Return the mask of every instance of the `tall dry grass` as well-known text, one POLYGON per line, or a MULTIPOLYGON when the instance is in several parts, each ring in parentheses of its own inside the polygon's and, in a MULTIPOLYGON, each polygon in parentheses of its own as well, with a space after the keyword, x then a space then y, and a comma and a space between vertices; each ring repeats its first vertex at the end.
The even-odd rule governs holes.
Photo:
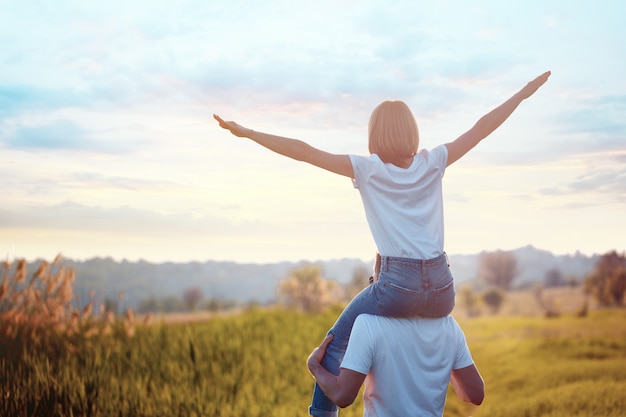
POLYGON ((129 308, 126 312, 125 318, 117 318, 113 313, 94 309, 93 295, 86 305, 80 306, 73 290, 75 271, 63 265, 61 255, 58 255, 52 263, 41 261, 36 271, 29 276, 26 259, 20 259, 13 262, 4 261, 1 266, 2 283, 0 287, 0 338, 33 347, 48 346, 54 342, 70 342, 69 346, 76 349, 75 341, 89 339, 95 335, 105 335, 113 333, 116 323, 121 321, 121 328, 127 337, 132 337, 135 331, 133 310, 129 308))

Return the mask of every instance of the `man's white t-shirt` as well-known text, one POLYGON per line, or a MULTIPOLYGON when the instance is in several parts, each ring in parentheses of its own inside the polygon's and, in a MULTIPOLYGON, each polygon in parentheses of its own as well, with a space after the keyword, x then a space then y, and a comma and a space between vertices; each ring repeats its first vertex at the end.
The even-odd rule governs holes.
POLYGON ((341 367, 366 375, 364 397, 365 410, 364 417, 393 417, 422 416, 442 417, 446 396, 452 370, 464 368, 474 363, 463 332, 457 322, 450 316, 439 318, 392 318, 363 314, 356 319, 341 367))
POLYGON ((442 254, 444 246, 444 222, 442 188, 442 179, 447 163, 448 154, 446 145, 441 145, 430 150, 420 150, 414 157, 412 164, 407 168, 401 168, 389 163, 383 163, 377 154, 373 154, 368 157, 363 156, 349 155, 354 171, 353 186, 359 190, 363 203, 367 220, 379 253, 383 256, 389 256, 419 259, 432 259, 442 254))

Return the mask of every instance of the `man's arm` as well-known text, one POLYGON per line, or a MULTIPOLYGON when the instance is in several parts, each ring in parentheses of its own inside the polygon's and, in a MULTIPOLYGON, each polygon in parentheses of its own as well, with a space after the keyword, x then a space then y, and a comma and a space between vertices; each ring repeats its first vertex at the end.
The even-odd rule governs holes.
POLYGON ((529 97, 537 91, 547 80, 551 73, 547 71, 530 82, 523 88, 502 104, 487 114, 480 118, 472 128, 460 136, 452 142, 446 144, 448 151, 448 166, 459 159, 501 125, 513 112, 523 100, 529 97))
POLYGON ((332 334, 325 339, 321 345, 313 350, 307 361, 307 365, 310 372, 315 379, 322 390, 330 400, 342 408, 349 406, 353 403, 365 379, 366 375, 342 367, 338 376, 334 375, 326 370, 321 364, 326 351, 326 348, 332 339, 332 334))
POLYGON ((299 161, 303 161, 337 174, 353 178, 354 174, 352 164, 348 155, 342 155, 329 153, 313 147, 301 140, 283 137, 255 131, 244 127, 232 121, 225 121, 215 114, 214 117, 222 128, 229 130, 234 136, 248 138, 270 150, 277 153, 299 161))
POLYGON ((480 405, 484 399, 484 382, 474 363, 470 366, 452 371, 451 377, 451 381, 454 389, 457 394, 463 401, 470 402, 476 405, 480 405))

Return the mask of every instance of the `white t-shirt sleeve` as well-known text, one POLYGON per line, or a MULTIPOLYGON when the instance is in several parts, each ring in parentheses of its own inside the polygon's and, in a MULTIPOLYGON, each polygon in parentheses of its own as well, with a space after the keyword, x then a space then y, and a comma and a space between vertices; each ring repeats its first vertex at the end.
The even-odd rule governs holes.
POLYGON ((347 348, 341 367, 347 369, 366 375, 369 373, 373 363, 373 353, 374 349, 371 331, 367 326, 365 321, 359 316, 354 323, 347 348))
POLYGON ((465 336, 461 329, 457 324, 458 331, 459 337, 458 337, 456 358, 454 363, 453 370, 465 368, 475 363, 472 358, 471 353, 467 344, 465 336))
POLYGON ((444 145, 439 145, 431 150, 431 157, 435 158, 436 162, 436 166, 440 167, 442 177, 446 169, 447 164, 448 154, 448 148, 444 145))
POLYGON ((377 155, 371 155, 368 157, 358 155, 354 155, 350 154, 349 157, 351 161, 353 169, 354 175, 352 182, 355 189, 358 189, 362 182, 366 181, 365 175, 375 170, 373 167, 378 163, 382 163, 379 159, 377 155))

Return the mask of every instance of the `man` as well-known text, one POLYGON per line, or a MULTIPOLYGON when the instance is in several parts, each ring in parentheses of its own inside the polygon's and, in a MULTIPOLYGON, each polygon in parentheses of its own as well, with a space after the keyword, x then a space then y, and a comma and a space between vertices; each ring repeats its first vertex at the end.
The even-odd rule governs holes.
POLYGON ((329 373, 321 364, 326 348, 333 336, 327 337, 321 345, 312 352, 307 361, 308 368, 325 394, 341 408, 349 406, 357 396, 361 386, 365 381, 364 403, 366 416, 390 417, 425 416, 442 417, 448 385, 451 381, 457 395, 465 401, 480 405, 484 398, 484 382, 473 361, 462 330, 452 316, 440 318, 409 318, 401 319, 363 314, 358 317, 352 330, 347 350, 338 376, 329 373))

